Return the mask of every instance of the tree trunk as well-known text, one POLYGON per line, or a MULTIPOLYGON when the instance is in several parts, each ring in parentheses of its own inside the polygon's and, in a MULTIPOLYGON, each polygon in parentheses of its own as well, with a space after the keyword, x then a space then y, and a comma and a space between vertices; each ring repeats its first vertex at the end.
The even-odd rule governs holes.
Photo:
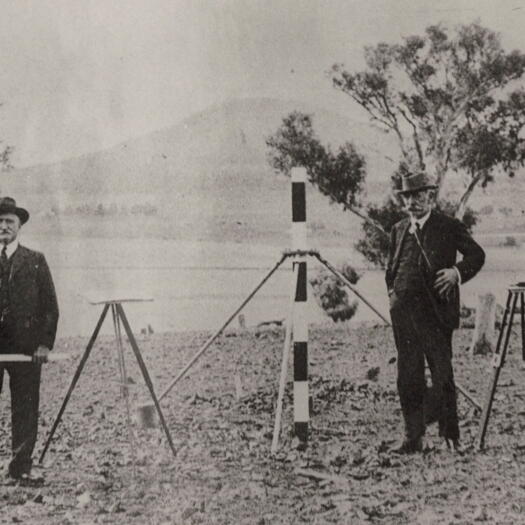
POLYGON ((481 178, 481 175, 476 175, 478 176, 473 177, 467 188, 461 198, 456 209, 455 216, 457 219, 462 220, 465 212, 467 203, 475 188, 481 178))
POLYGON ((446 169, 442 162, 438 162, 435 170, 436 174, 435 182, 438 187, 438 189, 435 196, 439 196, 440 193, 442 188, 446 173, 446 169))
POLYGON ((344 209, 352 213, 363 220, 368 223, 372 226, 380 233, 389 239, 389 235, 379 223, 373 220, 364 213, 361 212, 355 208, 345 204, 344 209))
POLYGON ((442 144, 438 149, 436 156, 435 173, 435 183, 438 187, 436 194, 436 200, 439 198, 448 169, 448 163, 446 149, 442 144))
POLYGON ((478 296, 478 305, 476 309, 476 323, 470 350, 471 355, 481 354, 485 355, 493 352, 494 348, 495 330, 496 298, 492 292, 478 296))

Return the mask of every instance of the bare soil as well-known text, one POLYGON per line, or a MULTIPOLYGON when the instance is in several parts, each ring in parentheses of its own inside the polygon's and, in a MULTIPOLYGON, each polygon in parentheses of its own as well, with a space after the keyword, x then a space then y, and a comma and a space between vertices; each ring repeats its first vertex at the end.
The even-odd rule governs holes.
MULTIPOLYGON (((231 331, 217 341, 161 404, 178 452, 174 458, 160 429, 141 429, 134 419, 130 436, 125 404, 120 392, 116 350, 112 338, 101 337, 89 359, 42 466, 33 470, 46 478, 42 486, 24 487, 0 484, 0 519, 1 523, 76 524, 90 523, 177 524, 357 524, 362 523, 419 524, 525 523, 525 481, 522 462, 525 452, 525 376, 517 333, 512 336, 510 355, 502 371, 483 453, 473 449, 480 416, 461 395, 459 399, 462 439, 467 451, 461 456, 442 450, 435 425, 427 430, 428 452, 405 457, 392 455, 387 450, 403 433, 395 381, 395 353, 390 329, 381 326, 350 328, 337 325, 310 330, 310 383, 313 405, 309 446, 305 451, 297 450, 292 434, 292 381, 288 381, 280 448, 276 457, 269 456, 284 334, 282 329, 231 331), (323 476, 322 480, 307 474, 312 472, 323 476)), ((210 335, 203 333, 141 335, 139 345, 159 393, 210 335)), ((60 340, 55 351, 73 351, 78 357, 64 363, 46 365, 42 384, 41 425, 36 454, 41 450, 87 341, 86 337, 60 340)), ((457 380, 482 402, 491 372, 490 357, 468 358, 471 330, 460 330, 455 337, 455 368, 457 380)), ((148 394, 130 348, 125 350, 132 411, 148 394)), ((0 401, 0 460, 6 463, 10 452, 9 396, 5 391, 0 401)))

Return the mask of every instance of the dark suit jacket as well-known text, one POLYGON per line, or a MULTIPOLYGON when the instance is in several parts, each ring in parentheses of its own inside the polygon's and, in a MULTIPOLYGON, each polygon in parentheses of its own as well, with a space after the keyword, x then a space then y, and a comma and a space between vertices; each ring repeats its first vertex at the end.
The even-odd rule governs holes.
MULTIPOLYGON (((473 239, 462 222, 439 212, 432 211, 422 230, 420 237, 431 266, 430 270, 420 252, 418 266, 424 277, 425 289, 431 302, 438 321, 447 327, 453 329, 459 327, 459 287, 448 301, 441 299, 433 289, 433 284, 436 272, 441 269, 456 266, 461 276, 461 282, 465 283, 477 274, 485 262, 485 254, 483 250, 473 239), (458 252, 463 255, 462 260, 456 261, 458 252)), ((406 217, 394 225, 391 232, 390 241, 390 248, 386 274, 386 282, 389 295, 393 292, 393 287, 399 263, 399 258, 404 241, 410 226, 410 219, 406 217)))
POLYGON ((10 297, 10 318, 12 326, 13 342, 13 351, 32 355, 40 345, 45 345, 51 350, 54 344, 59 314, 54 285, 47 263, 43 254, 19 245, 12 257, 12 265, 8 284, 10 297))

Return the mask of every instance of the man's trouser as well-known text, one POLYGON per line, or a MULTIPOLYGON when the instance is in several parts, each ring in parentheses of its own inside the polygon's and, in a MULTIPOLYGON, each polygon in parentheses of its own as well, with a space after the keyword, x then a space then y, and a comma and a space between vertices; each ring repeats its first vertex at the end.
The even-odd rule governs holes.
POLYGON ((395 341, 398 353, 398 372, 397 383, 401 406, 405 423, 406 439, 411 440, 419 438, 425 433, 425 422, 437 420, 439 425, 439 435, 449 439, 459 439, 459 432, 456 396, 452 365, 452 331, 438 322, 429 299, 427 295, 393 292, 390 311, 395 341), (432 389, 427 389, 425 377, 425 357, 430 368, 432 380, 432 389))
POLYGON ((24 474, 29 474, 32 466, 32 455, 37 438, 41 365, 33 363, 5 363, 0 366, 0 394, 2 390, 4 371, 9 375, 9 380, 11 396, 12 453, 12 459, 8 468, 10 476, 19 477, 24 474))

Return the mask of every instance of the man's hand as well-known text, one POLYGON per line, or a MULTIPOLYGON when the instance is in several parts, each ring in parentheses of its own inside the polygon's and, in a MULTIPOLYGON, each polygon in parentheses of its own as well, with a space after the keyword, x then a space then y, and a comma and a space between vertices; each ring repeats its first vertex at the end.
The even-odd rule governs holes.
POLYGON ((438 271, 436 275, 436 279, 434 283, 434 288, 442 298, 448 298, 455 288, 459 281, 459 278, 457 272, 454 268, 446 268, 438 271))
POLYGON ((48 360, 48 356, 50 352, 49 348, 43 345, 39 345, 34 355, 34 359, 35 363, 41 364, 42 363, 46 363, 48 360))

